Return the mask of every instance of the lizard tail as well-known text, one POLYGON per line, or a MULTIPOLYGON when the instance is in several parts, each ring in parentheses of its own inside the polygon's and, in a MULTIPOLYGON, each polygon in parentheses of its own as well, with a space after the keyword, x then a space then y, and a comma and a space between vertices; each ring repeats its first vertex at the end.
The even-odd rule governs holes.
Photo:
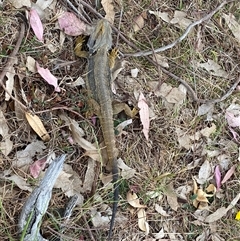
POLYGON ((113 177, 114 191, 113 202, 112 215, 110 225, 108 239, 108 241, 110 241, 112 237, 112 232, 114 225, 115 218, 117 210, 118 203, 119 197, 119 187, 118 178, 119 174, 118 173, 118 169, 117 165, 116 160, 114 160, 113 165, 112 174, 113 172, 113 177))

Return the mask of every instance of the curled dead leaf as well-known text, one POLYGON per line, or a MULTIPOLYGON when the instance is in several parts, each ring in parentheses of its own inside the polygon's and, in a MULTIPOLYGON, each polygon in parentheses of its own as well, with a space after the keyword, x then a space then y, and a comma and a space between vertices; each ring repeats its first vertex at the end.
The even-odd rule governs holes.
POLYGON ((137 194, 130 191, 127 193, 127 200, 130 205, 136 208, 146 208, 146 207, 145 205, 141 205, 138 197, 137 194))
POLYGON ((144 19, 142 15, 137 16, 134 20, 133 29, 135 33, 137 32, 144 27, 144 19))
POLYGON ((25 116, 28 122, 31 127, 36 133, 43 141, 49 141, 50 139, 50 137, 45 128, 42 122, 38 116, 29 112, 27 112, 26 111, 25 116))
POLYGON ((149 224, 147 222, 146 218, 146 214, 145 210, 141 208, 138 212, 137 215, 138 213, 138 225, 140 229, 148 234, 149 232, 149 224))
POLYGON ((197 194, 197 198, 196 199, 197 201, 202 202, 208 203, 208 199, 206 198, 206 194, 202 189, 198 189, 197 194))
POLYGON ((204 189, 198 188, 196 181, 193 177, 193 192, 196 197, 193 201, 193 206, 198 209, 201 210, 206 209, 208 206, 209 200, 208 202, 208 197, 213 197, 216 193, 216 187, 212 184, 210 184, 206 189, 205 188, 206 192, 202 190, 204 189), (212 193, 213 194, 208 194, 208 193, 212 193))
MULTIPOLYGON (((216 187, 212 184, 210 184, 206 189, 207 194, 208 193, 211 193, 215 194, 216 192, 216 187)), ((207 195, 209 196, 210 194, 207 195)), ((211 196, 213 196, 212 194, 211 196)))
POLYGON ((195 179, 193 177, 193 193, 196 194, 197 194, 198 187, 195 179))

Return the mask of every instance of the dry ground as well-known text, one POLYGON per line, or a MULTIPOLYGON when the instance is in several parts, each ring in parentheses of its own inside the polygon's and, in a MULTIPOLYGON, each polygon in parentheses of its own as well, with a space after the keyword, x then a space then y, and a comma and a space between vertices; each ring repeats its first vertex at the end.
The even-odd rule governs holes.
MULTIPOLYGON (((118 212, 128 220, 116 223, 114 231, 114 240, 155 240, 153 233, 158 233, 163 227, 166 234, 162 240, 236 240, 240 240, 240 222, 234 219, 240 208, 240 202, 224 216, 211 224, 196 221, 196 209, 191 202, 194 198, 192 191, 188 193, 185 199, 178 196, 177 203, 179 207, 175 210, 169 200, 172 192, 183 185, 193 187, 192 176, 198 175, 201 166, 207 159, 213 168, 218 165, 223 154, 228 161, 229 168, 236 164, 235 172, 229 181, 221 187, 221 198, 214 196, 209 201, 208 215, 222 207, 227 207, 239 193, 240 187, 239 143, 235 141, 225 119, 225 110, 234 101, 239 104, 239 92, 233 92, 226 100, 216 103, 211 121, 206 121, 206 115, 200 116, 196 113, 201 103, 194 101, 189 93, 182 104, 169 106, 163 98, 157 94, 162 83, 177 87, 181 84, 144 57, 125 57, 126 64, 123 70, 117 77, 118 91, 120 98, 131 106, 137 106, 136 93, 142 92, 154 114, 150 124, 149 141, 147 141, 142 132, 142 126, 138 116, 133 121, 117 139, 118 154, 128 166, 136 170, 136 174, 130 180, 122 180, 120 188, 120 200, 118 212), (137 209, 130 208, 125 196, 129 190, 136 192, 142 204, 147 205, 145 209, 150 230, 148 235, 139 229, 137 219, 137 209), (176 131, 179 127, 187 137, 207 127, 211 127, 214 122, 216 129, 208 138, 203 137, 192 142, 190 149, 180 145, 176 131), (132 78, 129 71, 134 68, 140 69, 137 78, 132 78), (156 204, 162 207, 168 215, 164 216, 155 210, 156 204), (218 152, 216 156, 210 157, 206 154, 206 150, 218 152), (149 198, 149 191, 160 194, 154 198, 149 198), (197 159, 198 163, 191 169, 186 168, 197 159)), ((46 147, 41 155, 46 157, 51 149, 58 155, 64 153, 68 155, 67 161, 83 181, 87 169, 88 159, 84 154, 84 150, 76 144, 70 144, 67 138, 70 134, 68 126, 58 115, 63 114, 77 121, 87 134, 83 137, 91 142, 102 139, 98 124, 94 126, 86 119, 87 105, 86 93, 82 87, 69 88, 66 82, 86 75, 85 66, 87 62, 74 56, 74 37, 67 37, 62 48, 58 47, 60 30, 55 27, 56 19, 53 18, 58 10, 67 8, 63 1, 59 1, 50 13, 51 21, 45 23, 45 38, 50 39, 57 51, 51 54, 47 46, 37 41, 31 29, 27 29, 20 49, 17 55, 18 62, 14 67, 16 73, 14 95, 40 117, 51 137, 50 141, 45 143, 46 147), (62 91, 58 94, 37 74, 30 73, 26 68, 26 56, 31 56, 54 74, 61 82, 62 91), (28 102, 23 102, 23 92, 28 102), (60 66, 68 61, 76 62, 60 66), (54 111, 50 109, 54 107, 60 107, 54 111)), ((240 53, 240 46, 222 18, 223 14, 233 14, 240 25, 240 5, 237 0, 225 6, 207 22, 193 28, 185 40, 160 54, 166 57, 169 66, 166 70, 186 81, 193 89, 200 100, 218 99, 225 94, 239 77, 240 73, 239 61, 240 53), (209 59, 214 60, 228 73, 227 78, 218 77, 203 69, 197 68, 195 63, 205 62, 209 59), (201 43, 198 38, 200 34, 201 43)), ((149 13, 148 10, 166 12, 172 17, 175 10, 185 11, 187 19, 195 21, 208 13, 220 4, 222 0, 159 1, 118 1, 114 2, 115 18, 115 27, 120 26, 121 31, 129 41, 143 51, 155 49, 173 42, 183 34, 183 30, 149 13), (141 14, 144 18, 144 26, 137 32, 132 31, 134 19, 141 14)), ((101 209, 102 203, 111 204, 112 193, 103 189, 98 170, 92 193, 82 193, 85 202, 74 211, 65 233, 66 240, 106 240, 108 227, 94 227, 91 221, 89 210, 93 207, 101 209), (96 194, 100 195, 103 201, 99 202, 91 198, 96 194)), ((16 152, 22 150, 30 143, 39 138, 30 128, 26 120, 19 121, 14 100, 5 101, 5 93, 0 86, 0 106, 9 127, 13 149, 7 157, 0 153, 0 172, 10 169, 34 185, 35 181, 30 175, 12 167, 12 163, 16 158, 16 152)), ((0 234, 1 240, 18 240, 17 226, 18 216, 29 192, 21 189, 13 182, 0 179, 0 234)), ((19 11, 24 15, 24 8, 17 10, 6 1, 0 12, 0 72, 2 71, 18 37, 20 22, 19 11)), ((49 238, 58 231, 58 226, 61 221, 57 214, 64 206, 68 199, 60 189, 54 189, 51 202, 41 228, 44 237, 49 238)), ((137 52, 134 48, 113 33, 114 43, 124 55, 137 52)), ((85 6, 85 13, 92 19, 99 18, 85 6)), ((215 182, 212 170, 210 179, 204 185, 215 182)), ((116 117, 116 121, 121 122, 126 115, 116 117)), ((104 11, 100 8, 99 12, 104 16, 104 11)), ((95 7, 89 0, 90 6, 95 7)), ((33 160, 39 159, 36 155, 33 160)), ((240 134, 238 128, 234 129, 240 134)), ((223 169, 222 174, 227 172, 223 169)))

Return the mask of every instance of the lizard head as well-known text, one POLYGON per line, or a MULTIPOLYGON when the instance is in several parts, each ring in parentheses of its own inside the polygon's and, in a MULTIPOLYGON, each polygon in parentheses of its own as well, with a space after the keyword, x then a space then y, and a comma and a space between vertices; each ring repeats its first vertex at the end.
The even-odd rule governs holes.
POLYGON ((109 22, 105 19, 102 19, 98 21, 88 41, 87 45, 91 54, 92 53, 96 52, 98 49, 102 48, 106 48, 106 50, 109 50, 111 48, 112 44, 112 30, 109 22))

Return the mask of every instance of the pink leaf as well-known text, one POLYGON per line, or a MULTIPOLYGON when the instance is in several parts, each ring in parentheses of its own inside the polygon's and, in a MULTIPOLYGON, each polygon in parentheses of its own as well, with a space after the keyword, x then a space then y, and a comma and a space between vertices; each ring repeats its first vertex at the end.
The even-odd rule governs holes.
POLYGON ((220 189, 221 185, 221 174, 219 165, 217 165, 215 169, 214 175, 215 177, 217 189, 217 191, 220 189))
POLYGON ((58 82, 57 78, 51 74, 49 70, 47 69, 45 69, 39 66, 39 65, 36 61, 36 65, 38 73, 43 77, 41 78, 44 78, 47 82, 48 83, 51 85, 53 85, 55 87, 55 91, 58 92, 60 92, 60 89, 57 82, 58 82))
POLYGON ((61 30, 62 30, 67 34, 71 36, 76 36, 80 35, 84 33, 86 29, 86 24, 77 18, 73 13, 69 12, 65 12, 63 15, 58 18, 59 25, 61 30))
POLYGON ((234 174, 236 165, 233 165, 228 171, 224 177, 221 183, 223 184, 228 180, 229 180, 232 175, 234 174))
POLYGON ((46 158, 42 158, 44 159, 41 159, 37 161, 34 162, 30 167, 30 172, 33 177, 36 178, 38 177, 40 173, 45 167, 47 159, 46 158))
POLYGON ((230 112, 231 111, 226 111, 226 112, 225 116, 230 127, 236 127, 240 126, 240 116, 238 116, 236 115, 235 117, 234 113, 230 112))
POLYGON ((36 10, 32 8, 31 9, 29 14, 30 16, 30 24, 34 32, 34 33, 39 41, 42 42, 43 42, 43 26, 39 16, 36 10))
POLYGON ((143 94, 141 92, 139 98, 138 102, 138 106, 140 109, 139 113, 140 115, 140 119, 142 123, 143 127, 143 132, 147 140, 149 139, 149 128, 150 124, 149 115, 149 108, 146 102, 146 100, 143 94))
POLYGON ((74 143, 74 141, 72 137, 69 137, 66 139, 70 142, 69 143, 73 145, 74 143))

